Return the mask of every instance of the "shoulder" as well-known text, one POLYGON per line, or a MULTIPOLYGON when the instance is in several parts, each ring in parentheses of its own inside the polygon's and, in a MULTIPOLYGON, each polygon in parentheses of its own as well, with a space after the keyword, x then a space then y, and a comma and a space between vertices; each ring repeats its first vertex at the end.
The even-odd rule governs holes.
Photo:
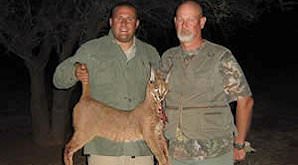
POLYGON ((227 56, 233 56, 231 51, 226 47, 222 45, 206 40, 205 41, 205 45, 206 43, 205 47, 208 52, 209 52, 209 56, 215 56, 219 58, 223 58, 227 56))
POLYGON ((80 45, 74 56, 78 57, 82 57, 88 59, 94 60, 94 58, 98 59, 99 58, 104 59, 108 57, 107 52, 109 52, 112 45, 107 36, 104 36, 102 37, 90 40, 80 45))
POLYGON ((137 49, 138 49, 142 52, 144 52, 140 55, 147 58, 151 61, 155 61, 159 60, 160 56, 158 52, 155 47, 154 47, 148 43, 147 43, 136 38, 136 45, 137 49))
POLYGON ((137 47, 138 47, 147 51, 154 52, 152 53, 157 53, 157 51, 155 47, 150 44, 143 41, 137 38, 136 37, 136 41, 137 47))
POLYGON ((163 53, 162 57, 165 58, 170 58, 174 56, 180 52, 180 47, 178 46, 174 47, 168 49, 163 53))
POLYGON ((110 40, 108 36, 102 36, 102 37, 90 40, 82 44, 80 47, 89 48, 93 48, 101 46, 105 46, 105 45, 109 44, 109 40, 110 40))

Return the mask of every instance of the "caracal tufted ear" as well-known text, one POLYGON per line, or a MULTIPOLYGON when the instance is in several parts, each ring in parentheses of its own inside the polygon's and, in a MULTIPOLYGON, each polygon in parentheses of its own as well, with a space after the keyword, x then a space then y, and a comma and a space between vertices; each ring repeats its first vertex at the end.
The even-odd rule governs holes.
POLYGON ((151 72, 150 75, 150 81, 153 82, 155 81, 155 71, 151 65, 150 67, 151 72))
POLYGON ((172 72, 173 65, 171 65, 167 74, 165 81, 165 83, 168 83, 169 81, 170 76, 172 72))

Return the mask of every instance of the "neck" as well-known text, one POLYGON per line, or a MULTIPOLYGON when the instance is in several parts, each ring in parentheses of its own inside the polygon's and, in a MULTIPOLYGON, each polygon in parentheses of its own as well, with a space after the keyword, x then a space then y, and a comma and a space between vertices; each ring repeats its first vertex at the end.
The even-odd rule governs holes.
POLYGON ((201 47, 203 43, 203 39, 201 38, 197 38, 199 39, 194 39, 193 41, 189 42, 181 42, 180 44, 182 49, 186 51, 189 51, 197 49, 201 47))
POLYGON ((120 42, 116 40, 117 44, 120 46, 123 51, 125 51, 132 47, 134 40, 133 40, 126 42, 120 42))
POLYGON ((150 93, 150 97, 147 93, 145 100, 134 109, 136 110, 132 112, 137 113, 142 113, 140 114, 144 115, 144 113, 155 113, 156 111, 157 105, 152 96, 151 95, 150 93))
POLYGON ((122 50, 125 51, 129 49, 132 45, 132 43, 127 44, 129 43, 121 43, 119 44, 122 50))

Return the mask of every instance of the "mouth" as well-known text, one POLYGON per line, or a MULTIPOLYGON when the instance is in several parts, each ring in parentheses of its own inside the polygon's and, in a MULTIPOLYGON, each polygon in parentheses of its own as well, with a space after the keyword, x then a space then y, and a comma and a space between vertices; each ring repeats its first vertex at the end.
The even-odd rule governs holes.
POLYGON ((123 33, 128 33, 130 31, 127 29, 120 29, 120 32, 123 33))
POLYGON ((182 32, 179 32, 183 35, 190 35, 192 33, 188 30, 184 30, 186 29, 180 31, 182 32))

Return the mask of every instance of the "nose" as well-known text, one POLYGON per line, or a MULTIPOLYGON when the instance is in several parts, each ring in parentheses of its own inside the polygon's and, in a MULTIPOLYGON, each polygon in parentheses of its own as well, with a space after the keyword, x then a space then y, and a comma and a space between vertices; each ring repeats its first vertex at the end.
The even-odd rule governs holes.
POLYGON ((127 19, 123 18, 120 23, 124 25, 128 24, 127 23, 127 19))
POLYGON ((183 28, 187 28, 188 26, 188 25, 187 21, 183 20, 182 22, 182 26, 183 28))

